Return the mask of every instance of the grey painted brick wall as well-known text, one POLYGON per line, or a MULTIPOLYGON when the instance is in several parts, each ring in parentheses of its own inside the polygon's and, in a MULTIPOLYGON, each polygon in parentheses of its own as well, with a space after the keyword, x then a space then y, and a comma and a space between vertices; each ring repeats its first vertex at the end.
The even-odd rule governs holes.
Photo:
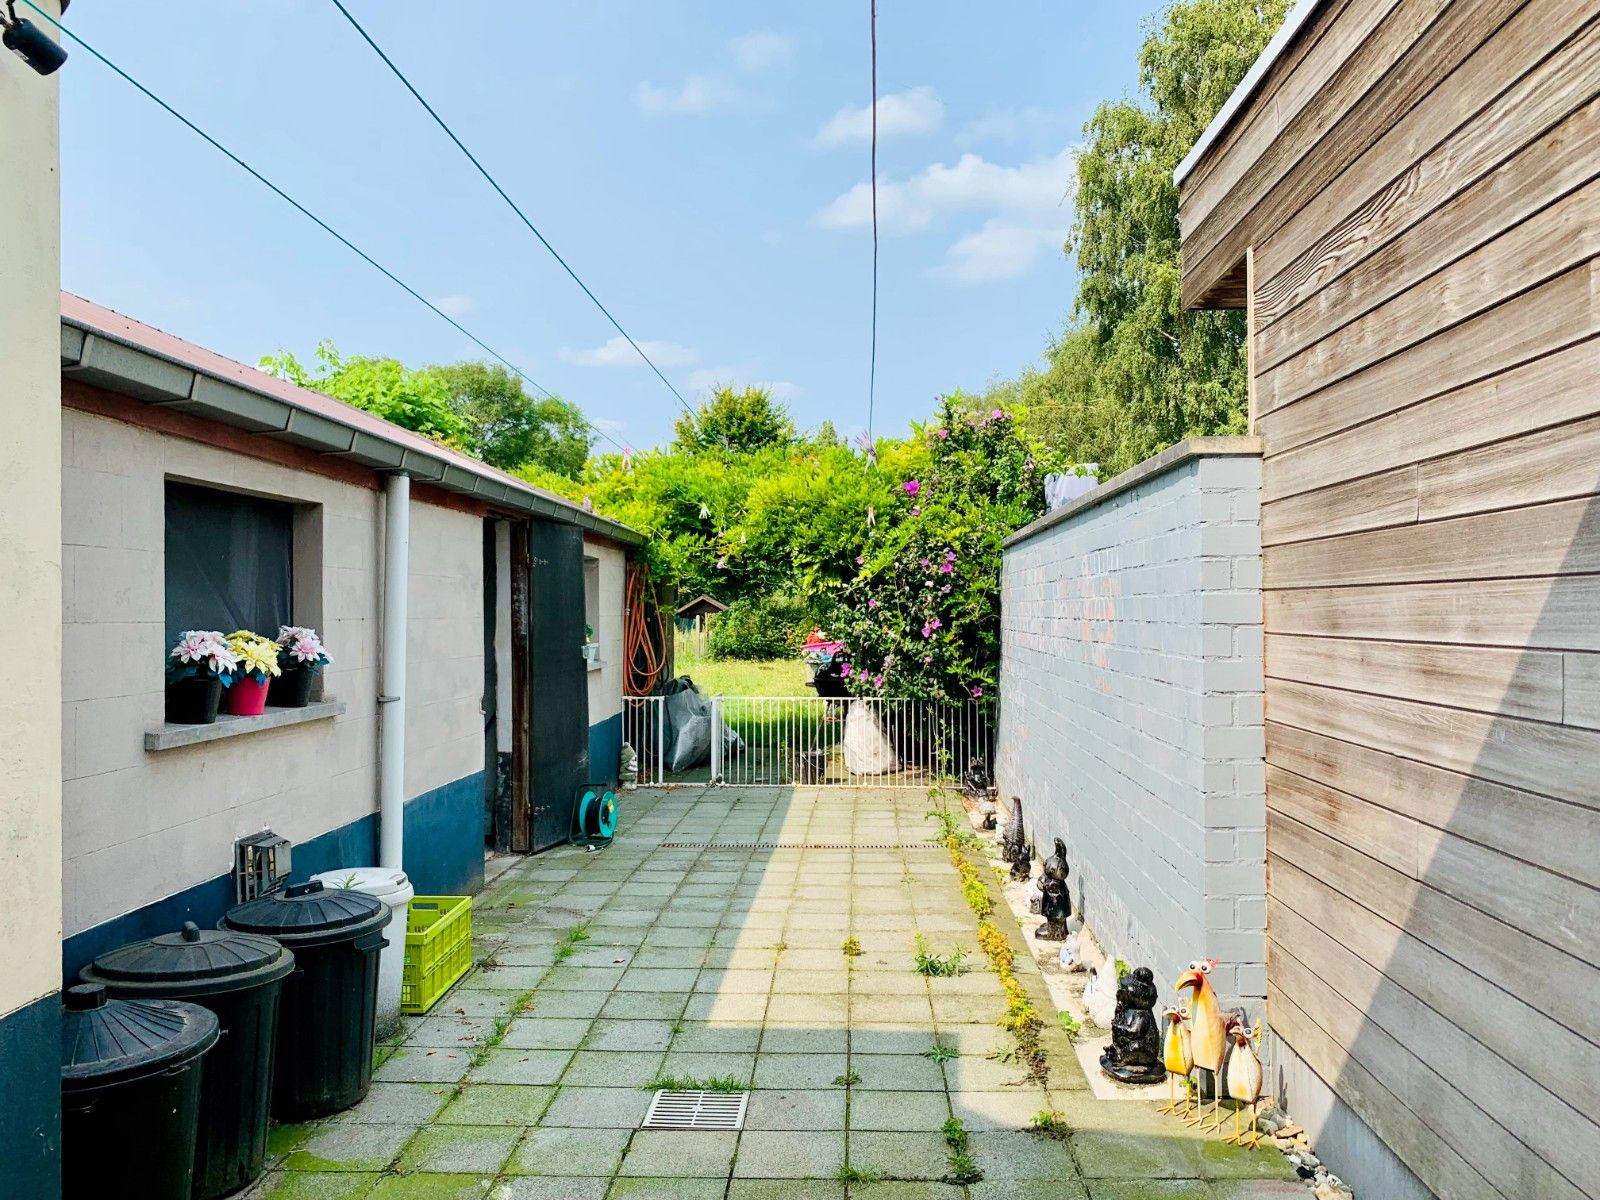
POLYGON ((1044 854, 1056 835, 1067 843, 1074 903, 1111 955, 1154 968, 1164 996, 1189 961, 1203 955, 1220 960, 1211 980, 1226 1003, 1241 1002, 1259 1014, 1265 995, 1265 805, 1259 515, 1260 462, 1255 439, 1196 439, 1165 452, 1014 536, 1005 552, 1002 583, 1002 651, 996 780, 1003 793, 1022 797, 1030 837, 1044 854))

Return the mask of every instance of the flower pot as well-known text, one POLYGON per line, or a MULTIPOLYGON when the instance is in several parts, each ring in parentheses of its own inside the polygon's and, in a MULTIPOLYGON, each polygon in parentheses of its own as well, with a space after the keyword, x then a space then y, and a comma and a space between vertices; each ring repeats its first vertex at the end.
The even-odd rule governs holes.
POLYGON ((187 678, 169 682, 166 687, 165 720, 174 724, 210 724, 216 721, 223 688, 220 678, 214 676, 187 678))
POLYGON ((240 675, 228 690, 226 711, 231 715, 242 716, 260 715, 264 709, 271 681, 270 677, 260 677, 249 675, 240 675))
POLYGON ((315 670, 303 665, 283 667, 281 674, 271 685, 268 702, 269 706, 296 708, 305 707, 309 702, 316 675, 315 670))

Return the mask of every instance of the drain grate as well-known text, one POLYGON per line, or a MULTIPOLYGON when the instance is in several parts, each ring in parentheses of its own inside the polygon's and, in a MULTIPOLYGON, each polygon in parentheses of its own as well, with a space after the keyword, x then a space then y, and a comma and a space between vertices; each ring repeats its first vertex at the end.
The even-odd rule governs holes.
POLYGON ((890 842, 795 842, 773 841, 730 842, 694 841, 664 841, 658 844, 661 849, 726 849, 749 850, 845 850, 854 849, 877 850, 908 850, 945 852, 943 844, 923 842, 910 843, 890 842))
POLYGON ((748 1092, 718 1092, 686 1089, 657 1091, 653 1097, 641 1129, 716 1130, 739 1130, 743 1128, 749 1096, 748 1092))

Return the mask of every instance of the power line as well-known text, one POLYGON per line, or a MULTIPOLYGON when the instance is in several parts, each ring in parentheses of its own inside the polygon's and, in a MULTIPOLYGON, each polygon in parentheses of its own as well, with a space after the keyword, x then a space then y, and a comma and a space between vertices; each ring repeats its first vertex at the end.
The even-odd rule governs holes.
POLYGON ((624 328, 475 155, 352 14, 341 0, 330 0, 337 9, 515 214, 673 395, 693 420, 695 416, 693 408, 636 341, 624 328))
MULTIPOLYGON (((546 397, 556 399, 555 395, 440 308, 247 162, 84 40, 30 0, 22 0, 26 5, 103 65, 272 192, 380 273, 546 397)), ((579 420, 595 433, 622 451, 626 448, 578 411, 579 420)))
POLYGON ((869 447, 872 441, 875 395, 878 309, 879 241, 877 198, 878 90, 877 69, 876 0, 869 0, 870 8, 871 120, 870 179, 872 231, 871 331, 870 336, 868 432, 869 447))

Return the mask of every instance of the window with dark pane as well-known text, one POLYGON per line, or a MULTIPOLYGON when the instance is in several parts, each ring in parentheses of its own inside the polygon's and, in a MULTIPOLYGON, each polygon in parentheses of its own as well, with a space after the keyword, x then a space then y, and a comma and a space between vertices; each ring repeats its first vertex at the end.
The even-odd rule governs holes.
POLYGON ((167 482, 165 494, 165 619, 169 646, 187 629, 216 629, 226 634, 244 628, 275 638, 280 625, 291 623, 293 596, 293 543, 294 509, 292 504, 183 483, 167 482))

